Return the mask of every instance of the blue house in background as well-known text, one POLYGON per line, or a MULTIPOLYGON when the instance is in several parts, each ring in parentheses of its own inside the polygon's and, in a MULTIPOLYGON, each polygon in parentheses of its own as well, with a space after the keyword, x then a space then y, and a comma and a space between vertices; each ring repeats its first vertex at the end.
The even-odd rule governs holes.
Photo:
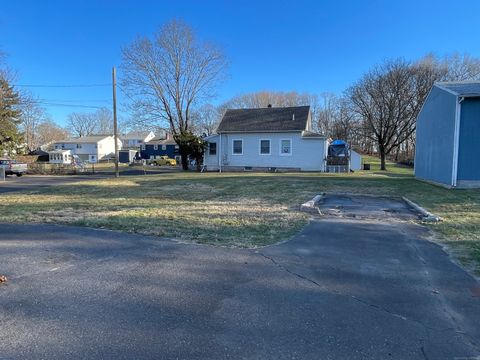
POLYGON ((177 160, 177 162, 180 162, 179 148, 171 135, 167 133, 166 138, 160 138, 156 137, 140 146, 140 155, 142 159, 154 159, 158 157, 167 155, 169 157, 177 160))
POLYGON ((428 181, 449 187, 470 188, 480 188, 480 82, 438 82, 432 88, 417 119, 415 166, 415 176, 419 179, 428 181))

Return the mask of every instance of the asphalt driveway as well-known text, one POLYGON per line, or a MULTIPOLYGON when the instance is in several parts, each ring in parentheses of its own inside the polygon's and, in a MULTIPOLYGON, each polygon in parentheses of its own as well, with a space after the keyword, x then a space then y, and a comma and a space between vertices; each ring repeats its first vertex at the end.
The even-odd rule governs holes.
MULTIPOLYGON (((0 181, 0 194, 21 191, 29 191, 41 188, 61 185, 65 185, 75 182, 114 177, 114 171, 104 171, 93 174, 71 175, 25 175, 21 177, 11 176, 7 176, 5 181, 0 181)), ((181 171, 178 167, 167 167, 148 167, 146 173, 143 169, 135 167, 127 168, 121 168, 120 176, 136 176, 164 174, 181 171)))
POLYGON ((29 191, 41 188, 67 184, 75 182, 105 177, 105 175, 67 175, 63 176, 59 175, 50 176, 42 175, 25 175, 21 177, 11 176, 7 176, 5 181, 0 181, 0 194, 21 191, 29 191))
POLYGON ((255 250, 230 249, 177 243, 172 241, 108 231, 50 225, 20 225, 0 224, 0 271, 9 277, 8 284, 0 286, 0 359, 329 359, 459 359, 480 356, 480 284, 454 263, 440 247, 426 240, 430 234, 425 228, 406 222, 383 222, 334 215, 315 219, 292 240, 276 246, 255 250))

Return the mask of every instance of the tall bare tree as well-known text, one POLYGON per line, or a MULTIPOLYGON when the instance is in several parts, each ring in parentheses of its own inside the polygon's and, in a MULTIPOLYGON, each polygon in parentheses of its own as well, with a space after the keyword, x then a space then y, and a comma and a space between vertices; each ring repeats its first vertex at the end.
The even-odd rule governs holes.
POLYGON ((375 67, 365 75, 355 84, 347 92, 353 105, 354 112, 363 119, 365 134, 376 142, 381 161, 381 169, 386 171, 386 156, 396 147, 410 137, 415 130, 415 124, 418 102, 416 98, 417 92, 412 83, 414 76, 411 64, 402 60, 394 60, 375 67))
POLYGON ((444 67, 445 75, 439 80, 450 81, 459 81, 480 80, 480 59, 467 54, 452 53, 454 54, 447 55, 441 59, 441 63, 440 67, 444 67))
POLYGON ((221 119, 221 114, 218 108, 211 104, 205 104, 195 111, 194 120, 194 124, 195 132, 200 135, 204 134, 208 136, 214 133, 221 119))
POLYGON ((36 148, 45 147, 44 150, 48 149, 53 142, 58 141, 65 139, 69 136, 69 131, 55 123, 51 120, 47 119, 38 124, 36 128, 35 143, 36 141, 36 148))
POLYGON ((93 113, 78 113, 77 112, 69 114, 67 121, 67 126, 70 131, 72 135, 80 137, 92 135, 96 133, 97 127, 97 119, 93 113))
POLYGON ((317 106, 318 98, 316 95, 307 93, 299 93, 294 91, 290 92, 271 91, 265 90, 257 92, 247 93, 236 96, 222 104, 220 108, 259 108, 266 107, 269 105, 276 107, 282 107, 306 105, 317 106))
POLYGON ((67 121, 67 126, 72 134, 79 137, 99 134, 97 135, 113 134, 113 113, 107 108, 101 108, 94 112, 84 113, 77 112, 69 114, 67 121))
POLYGON ((96 123, 96 127, 95 132, 99 134, 113 134, 113 114, 111 110, 107 108, 101 108, 94 113, 93 116, 95 119, 96 123))
POLYGON ((28 151, 32 151, 38 148, 41 144, 37 138, 37 134, 38 126, 43 122, 47 120, 47 115, 45 109, 41 107, 36 99, 30 94, 25 94, 22 96, 21 107, 21 129, 23 133, 24 140, 26 144, 28 151))
MULTIPOLYGON (((215 89, 219 82, 223 79, 227 64, 226 58, 221 50, 213 44, 199 40, 192 29, 183 22, 174 20, 162 26, 152 38, 139 38, 129 45, 122 49, 122 69, 121 87, 131 101, 131 108, 136 118, 148 123, 167 123, 175 137, 180 137, 189 133, 194 109, 215 94, 215 89)), ((180 152, 182 156, 182 164, 184 169, 188 168, 187 158, 189 149, 184 146, 180 145, 180 152)))

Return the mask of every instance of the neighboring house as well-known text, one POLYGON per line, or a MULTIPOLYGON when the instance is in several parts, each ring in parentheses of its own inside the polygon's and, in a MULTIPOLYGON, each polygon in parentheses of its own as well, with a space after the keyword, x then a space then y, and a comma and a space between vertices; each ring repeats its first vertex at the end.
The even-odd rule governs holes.
MULTIPOLYGON (((71 150, 71 155, 77 155, 82 161, 96 162, 103 159, 113 157, 115 152, 114 137, 110 135, 94 135, 82 137, 73 138, 56 142, 54 144, 54 150, 71 150)), ((122 146, 121 142, 118 138, 118 149, 120 150, 122 146)))
POLYGON ((51 151, 48 153, 49 159, 49 163, 54 164, 62 164, 66 165, 72 163, 72 154, 71 150, 64 150, 58 149, 60 150, 55 150, 51 151))
POLYGON ((207 170, 233 171, 238 170, 271 170, 326 171, 327 141, 325 137, 312 131, 310 106, 299 106, 297 107, 273 107, 250 109, 231 109, 227 110, 217 129, 217 134, 204 139, 209 143, 204 156, 204 165, 207 170))
POLYGON ((480 164, 479 159, 480 153, 479 149, 480 129, 480 82, 439 82, 433 86, 417 118, 416 134, 415 174, 417 178, 450 187, 480 187, 480 164))
POLYGON ((179 147, 174 140, 171 134, 167 133, 165 138, 161 138, 157 137, 144 144, 140 145, 140 154, 142 159, 154 159, 165 155, 177 160, 177 162, 180 162, 179 147))
POLYGON ((132 131, 125 135, 121 136, 122 143, 122 147, 125 149, 137 149, 143 144, 155 138, 155 133, 152 131, 132 131))

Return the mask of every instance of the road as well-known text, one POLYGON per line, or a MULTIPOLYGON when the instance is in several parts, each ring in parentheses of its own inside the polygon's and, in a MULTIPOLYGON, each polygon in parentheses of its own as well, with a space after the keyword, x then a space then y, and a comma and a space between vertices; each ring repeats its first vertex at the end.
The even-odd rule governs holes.
POLYGON ((56 176, 50 176, 26 175, 21 177, 11 176, 7 176, 4 182, 0 181, 0 193, 7 193, 19 191, 25 191, 34 190, 40 188, 60 185, 64 185, 75 182, 105 177, 105 175, 78 175, 56 176))
MULTIPOLYGON (((102 171, 95 174, 81 175, 54 175, 50 176, 46 175, 26 175, 21 177, 11 176, 7 176, 5 181, 0 181, 0 193, 7 193, 19 191, 25 191, 34 190, 38 188, 60 185, 64 185, 75 182, 89 180, 107 178, 115 176, 113 171, 102 171)), ((181 171, 177 168, 166 167, 152 168, 147 168, 147 172, 146 172, 140 168, 133 167, 131 168, 121 168, 121 176, 145 176, 159 174, 166 174, 174 172, 181 171)))
MULTIPOLYGON (((0 272, 10 277, 8 283, 0 287, 0 359, 383 359, 438 359, 471 358, 480 354, 480 287, 478 282, 453 262, 439 246, 426 240, 431 235, 426 228, 405 221, 381 220, 334 215, 314 219, 301 232, 288 242, 260 249, 231 249, 180 243, 168 240, 103 230, 50 225, 22 225, 0 224, 0 272)), ((345 216, 348 207, 342 202, 345 216)))

